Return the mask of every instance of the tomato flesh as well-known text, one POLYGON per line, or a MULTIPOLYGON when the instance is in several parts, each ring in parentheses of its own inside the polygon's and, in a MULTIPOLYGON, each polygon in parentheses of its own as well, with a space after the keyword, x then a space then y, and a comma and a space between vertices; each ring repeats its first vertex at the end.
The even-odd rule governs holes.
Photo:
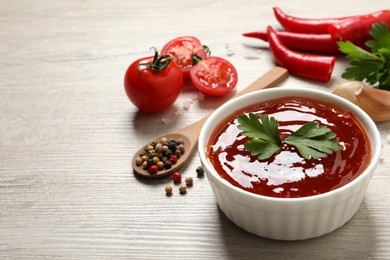
POLYGON ((181 36, 183 37, 178 37, 170 41, 162 48, 161 53, 164 54, 170 54, 175 57, 176 61, 181 69, 185 78, 189 78, 190 71, 193 65, 193 55, 196 55, 203 59, 204 59, 208 56, 202 46, 201 42, 196 38, 192 36, 181 36))
POLYGON ((138 64, 151 63, 154 57, 147 57, 136 60, 129 66, 126 72, 124 80, 125 90, 128 97, 132 103, 142 111, 147 112, 157 112, 162 111, 170 107, 175 101, 181 92, 183 85, 183 75, 177 63, 173 60, 166 68, 161 71, 153 71, 147 66, 138 64))
POLYGON ((234 89, 237 84, 238 79, 237 72, 235 68, 231 63, 224 59, 217 57, 211 57, 201 61, 191 69, 190 74, 191 79, 194 85, 202 92, 209 95, 216 96, 220 96, 225 95, 234 89))

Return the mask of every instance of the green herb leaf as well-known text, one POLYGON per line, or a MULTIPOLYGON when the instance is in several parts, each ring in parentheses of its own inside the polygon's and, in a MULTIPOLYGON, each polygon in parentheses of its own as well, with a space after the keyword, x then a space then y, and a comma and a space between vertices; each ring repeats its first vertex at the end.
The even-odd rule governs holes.
POLYGON ((278 124, 277 120, 273 117, 269 118, 268 115, 262 114, 260 116, 260 121, 255 114, 249 112, 248 116, 244 115, 240 115, 238 118, 239 125, 238 128, 243 131, 243 135, 247 136, 251 138, 256 138, 261 139, 265 141, 274 143, 279 145, 281 142, 280 136, 278 130, 278 124))
POLYGON ((251 152, 251 155, 260 155, 257 157, 261 160, 267 159, 280 149, 281 143, 281 139, 279 133, 277 120, 273 117, 269 118, 268 115, 262 114, 260 116, 260 121, 255 114, 249 112, 249 116, 241 115, 237 118, 239 123, 238 128, 242 130, 242 134, 251 138, 257 138, 251 141, 247 141, 244 145, 245 149, 251 152))
POLYGON ((337 141, 333 139, 337 136, 328 128, 325 126, 321 126, 317 123, 312 121, 304 125, 291 135, 283 140, 284 142, 295 146, 299 151, 302 156, 307 159, 312 158, 316 159, 325 157, 327 154, 331 154, 334 151, 339 151, 341 148, 337 141))
POLYGON ((375 63, 374 62, 362 61, 358 60, 360 61, 355 61, 351 62, 352 67, 347 68, 343 73, 342 76, 344 79, 357 80, 362 81, 366 80, 368 83, 373 85, 377 83, 378 80, 377 77, 380 73, 379 71, 381 67, 381 64, 375 63))
POLYGON ((278 128, 278 121, 273 117, 268 117, 268 115, 260 114, 259 119, 254 113, 250 113, 247 115, 242 115, 238 116, 238 128, 242 130, 242 134, 252 139, 244 143, 245 149, 249 151, 252 156, 258 156, 258 160, 264 160, 270 158, 272 155, 280 150, 283 142, 295 146, 298 150, 302 157, 307 159, 312 158, 322 158, 334 151, 339 151, 341 148, 337 141, 333 139, 337 136, 330 129, 325 126, 321 126, 317 123, 312 121, 304 125, 292 134, 283 140, 281 140, 278 128))
POLYGON ((370 34, 374 39, 366 42, 365 44, 370 48, 370 52, 359 47, 348 41, 346 42, 338 42, 339 49, 351 60, 351 67, 347 68, 345 72, 342 74, 342 78, 354 80, 365 81, 372 85, 381 89, 390 90, 390 32, 385 22, 379 23, 373 24, 370 34))
POLYGON ((370 60, 377 61, 381 61, 381 58, 357 46, 353 43, 349 41, 345 41, 347 42, 339 42, 337 43, 341 52, 345 53, 347 58, 351 59, 352 60, 363 60, 367 61, 370 60))
POLYGON ((259 139, 255 139, 251 141, 247 141, 244 145, 245 149, 251 152, 251 155, 254 156, 258 155, 258 159, 260 160, 264 160, 269 158, 275 153, 280 150, 280 146, 274 143, 267 142, 259 139))
POLYGON ((371 40, 365 43, 369 47, 370 47, 372 52, 378 52, 379 49, 384 48, 390 48, 390 35, 389 30, 384 22, 380 24, 377 23, 373 24, 372 29, 369 34, 376 40, 371 40))

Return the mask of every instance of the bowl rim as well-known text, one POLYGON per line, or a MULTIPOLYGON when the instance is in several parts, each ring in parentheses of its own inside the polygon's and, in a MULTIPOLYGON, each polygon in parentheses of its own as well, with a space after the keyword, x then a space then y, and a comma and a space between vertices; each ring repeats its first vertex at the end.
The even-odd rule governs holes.
POLYGON ((381 140, 379 130, 374 122, 365 111, 353 103, 341 97, 326 91, 315 89, 310 89, 302 87, 289 87, 287 88, 279 88, 254 91, 229 100, 214 111, 206 121, 201 130, 199 136, 198 149, 198 153, 203 166, 206 167, 205 171, 213 176, 213 178, 230 190, 237 192, 241 195, 247 196, 254 199, 260 199, 268 201, 296 203, 322 199, 336 195, 354 186, 374 171, 379 161, 381 149, 381 140), (310 98, 319 99, 322 94, 327 97, 326 102, 333 103, 354 113, 363 126, 370 140, 372 151, 371 161, 367 167, 358 177, 346 184, 338 188, 321 194, 295 198, 284 198, 274 197, 253 193, 242 189, 233 185, 228 181, 222 178, 217 172, 211 164, 206 155, 206 146, 208 142, 209 136, 206 136, 206 132, 211 128, 210 135, 216 127, 210 126, 216 122, 219 123, 236 111, 240 109, 251 105, 254 102, 245 102, 246 100, 251 99, 255 96, 268 95, 274 95, 265 99, 260 100, 265 101, 290 96, 299 96, 303 94, 311 94, 310 98), (221 112, 230 108, 236 105, 232 112, 226 113, 221 112), (370 134, 372 132, 372 138, 370 134))

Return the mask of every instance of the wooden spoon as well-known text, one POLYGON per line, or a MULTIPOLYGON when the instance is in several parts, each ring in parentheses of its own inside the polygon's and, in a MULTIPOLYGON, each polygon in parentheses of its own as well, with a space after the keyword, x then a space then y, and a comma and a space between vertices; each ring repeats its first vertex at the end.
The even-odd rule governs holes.
MULTIPOLYGON (((133 158, 132 162, 132 166, 134 171, 137 175, 149 178, 154 178, 163 177, 171 174, 179 169, 187 160, 192 153, 197 145, 198 137, 201 129, 203 125, 209 116, 209 115, 186 127, 180 129, 173 132, 167 133, 148 142, 147 145, 151 144, 154 141, 159 142, 162 137, 177 139, 180 139, 184 141, 185 152, 181 156, 177 161, 170 169, 160 170, 156 173, 151 174, 141 166, 137 166, 136 162, 136 158, 140 156, 140 153, 144 150, 144 146, 136 152, 133 158)), ((247 87, 231 98, 234 98, 250 92, 257 90, 274 87, 288 76, 288 72, 286 69, 279 67, 275 67, 257 79, 247 87)))

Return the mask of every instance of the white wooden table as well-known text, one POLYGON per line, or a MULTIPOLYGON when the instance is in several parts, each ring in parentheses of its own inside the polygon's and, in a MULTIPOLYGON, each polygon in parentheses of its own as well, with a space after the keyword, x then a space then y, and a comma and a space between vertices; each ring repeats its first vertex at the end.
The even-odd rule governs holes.
MULTIPOLYGON (((198 92, 188 83, 172 108, 163 113, 151 114, 140 113, 128 100, 124 92, 123 77, 127 66, 136 59, 151 54, 148 50, 153 46, 160 48, 170 39, 184 35, 195 35, 211 48, 213 55, 224 57, 235 65, 239 74, 238 91, 274 66, 267 44, 255 40, 242 37, 240 33, 264 29, 269 25, 279 28, 271 7, 278 6, 288 13, 304 17, 326 17, 362 14, 390 7, 388 0, 297 1, 205 1, 134 1, 118 0, 100 1, 0 0, 0 244, 0 259, 275 259, 307 258, 332 259, 390 259, 390 122, 378 124, 383 140, 383 154, 378 168, 371 182, 361 208, 346 225, 328 235, 310 240, 293 242, 274 241, 258 237, 242 230, 229 221, 217 207, 206 178, 197 178, 195 170, 200 164, 196 153, 181 171, 184 176, 193 176, 194 184, 185 195, 180 195, 175 185, 173 197, 165 196, 164 186, 172 181, 168 178, 150 181, 138 178, 134 175, 130 165, 132 154, 149 139, 197 120, 216 109, 227 98, 209 98, 197 100, 198 92), (189 109, 183 110, 183 104, 194 99, 189 109)), ((280 87, 302 86, 330 91, 342 80, 340 75, 348 64, 347 60, 339 56, 331 80, 327 85, 290 76, 280 87)))

